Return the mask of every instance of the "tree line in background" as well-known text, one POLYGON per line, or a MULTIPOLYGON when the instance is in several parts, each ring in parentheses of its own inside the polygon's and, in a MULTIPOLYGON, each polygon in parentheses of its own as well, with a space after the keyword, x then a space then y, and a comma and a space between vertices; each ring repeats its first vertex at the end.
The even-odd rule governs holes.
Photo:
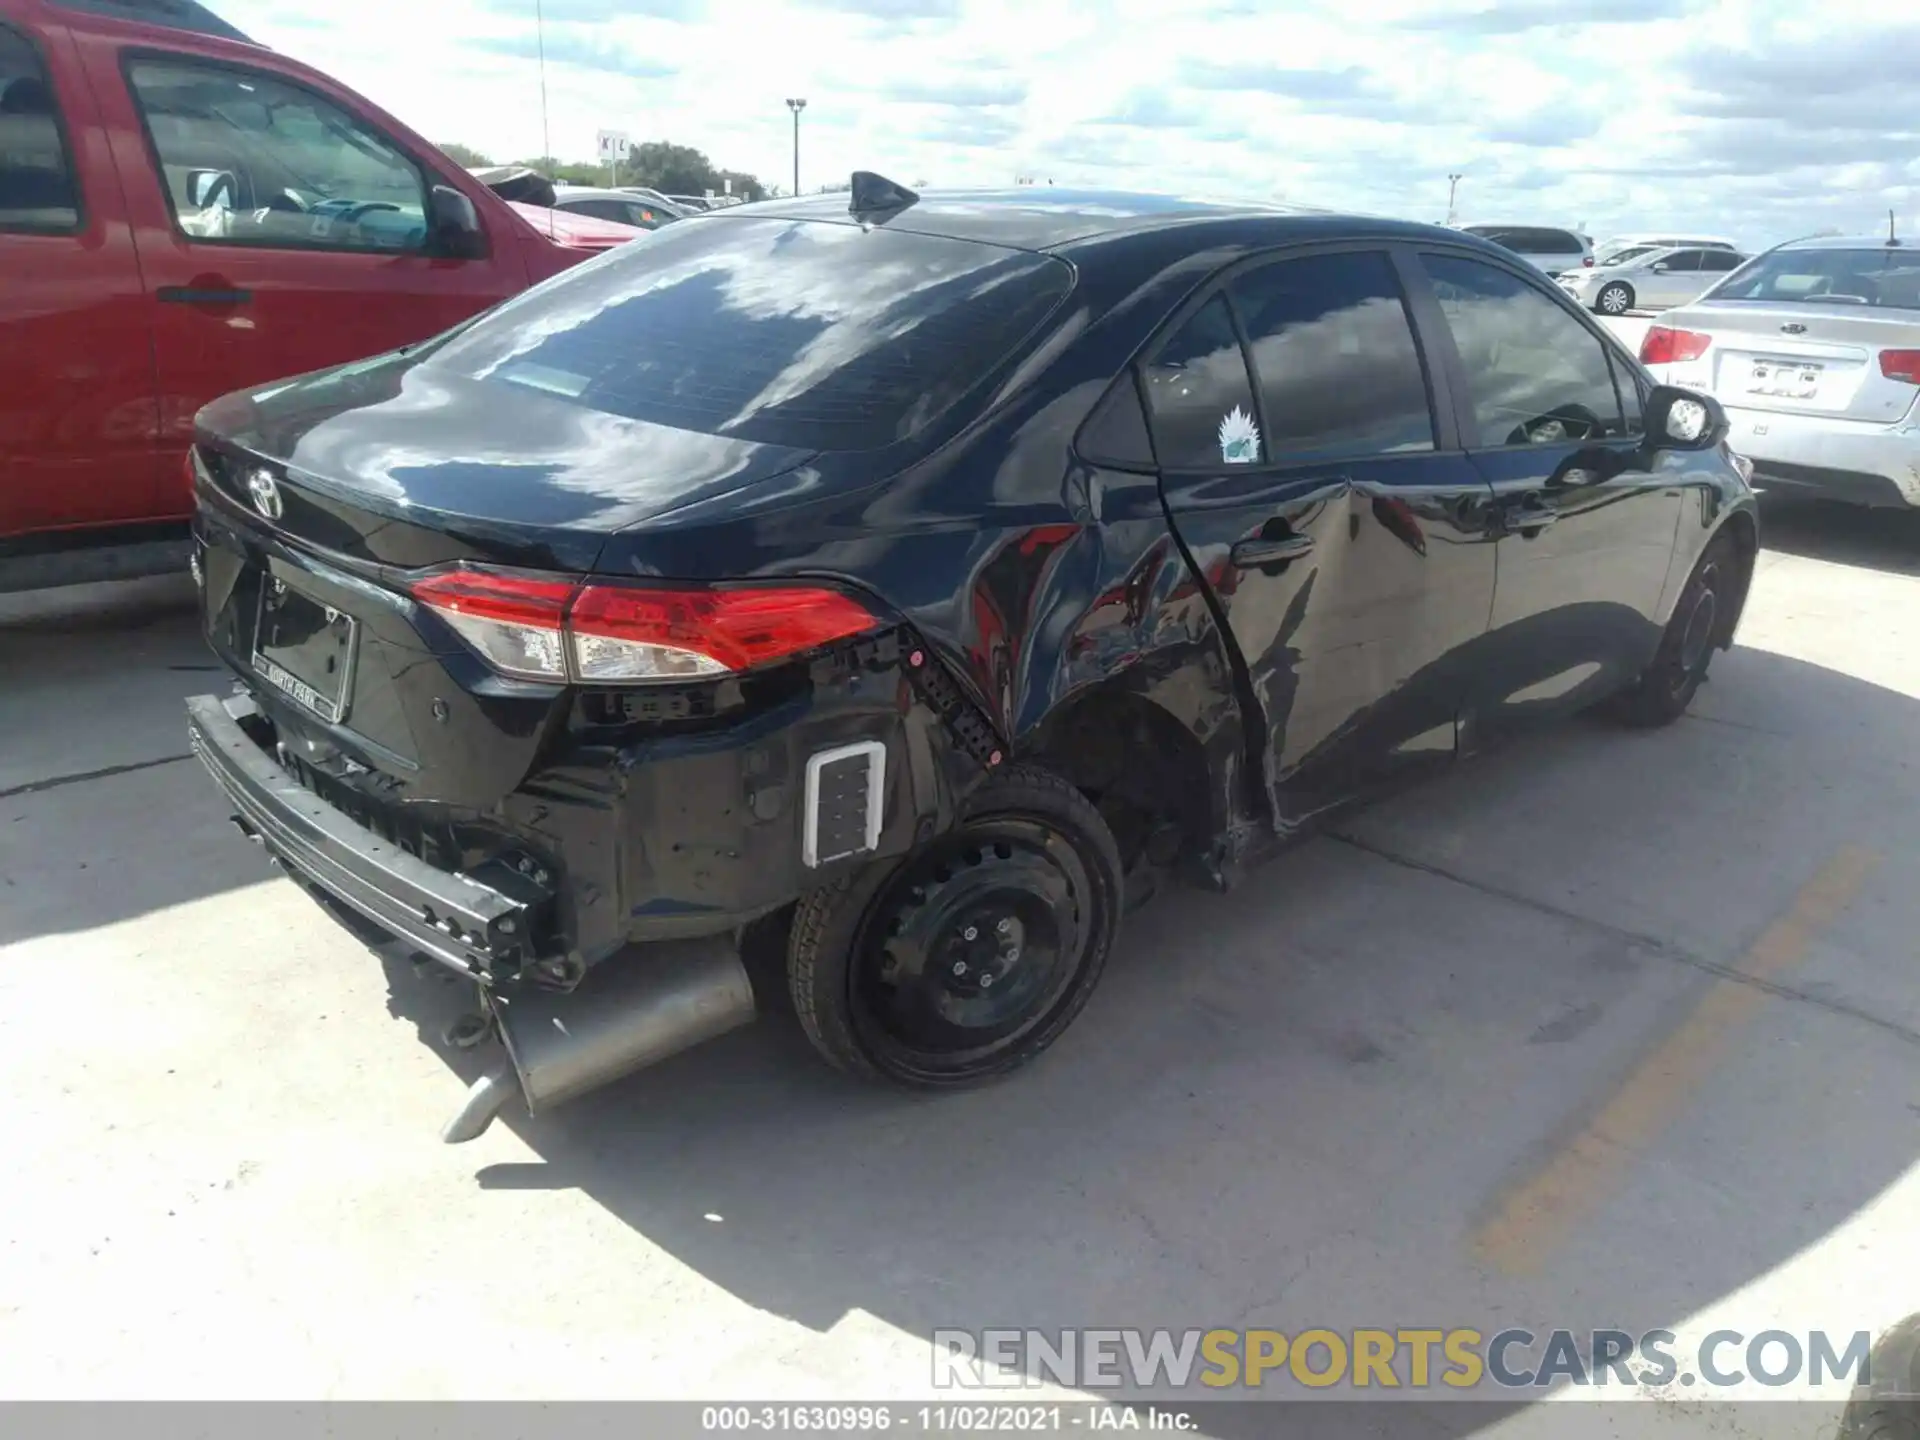
MULTIPOLYGON (((755 176, 715 167, 705 153, 691 147, 652 140, 632 147, 628 158, 619 165, 616 183, 646 186, 666 194, 727 194, 727 182, 731 180, 731 193, 752 202, 765 198, 767 191, 755 176)), ((596 162, 564 162, 549 156, 500 163, 461 143, 443 143, 439 148, 457 163, 468 168, 482 168, 502 163, 526 166, 556 182, 584 185, 606 185, 610 167, 596 162)))

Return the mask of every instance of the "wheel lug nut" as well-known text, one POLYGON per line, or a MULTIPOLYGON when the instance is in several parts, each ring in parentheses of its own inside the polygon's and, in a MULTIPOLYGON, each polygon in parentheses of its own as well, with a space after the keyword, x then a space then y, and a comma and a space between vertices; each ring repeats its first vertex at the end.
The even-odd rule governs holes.
POLYGON ((963 938, 968 941, 976 940, 978 935, 977 927, 969 925, 963 932, 963 938))
POLYGON ((1008 948, 1005 958, 1008 963, 1018 962, 1020 955, 1020 950, 1018 946, 1008 948))
POLYGON ((996 931, 998 934, 1005 935, 1009 933, 1011 929, 1011 919, 1007 917, 1003 917, 998 922, 996 926, 996 931))
POLYGON ((952 973, 957 976, 964 976, 967 972, 967 968, 965 962, 961 961, 956 961, 952 968, 952 973))
POLYGON ((981 975, 980 984, 982 988, 989 988, 994 982, 994 976, 990 973, 981 975))

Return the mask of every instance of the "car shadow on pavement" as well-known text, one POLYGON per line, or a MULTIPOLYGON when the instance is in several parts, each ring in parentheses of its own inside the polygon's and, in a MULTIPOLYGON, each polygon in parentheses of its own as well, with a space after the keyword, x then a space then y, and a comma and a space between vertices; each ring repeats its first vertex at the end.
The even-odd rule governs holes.
POLYGON ((1833 563, 1866 567, 1895 574, 1920 574, 1920 511, 1866 507, 1771 493, 1762 502, 1761 536, 1763 548, 1833 563))
MULTIPOLYGON (((1654 734, 1578 722, 1462 766, 1454 775, 1355 815, 1223 897, 1174 890, 1132 917, 1101 988, 1073 1030, 1037 1065, 983 1090, 932 1098, 854 1085, 817 1062, 789 1016, 777 1015, 536 1119, 511 1106, 504 1120, 543 1162, 485 1165, 475 1179, 485 1189, 577 1189, 738 1299, 824 1333, 858 1310, 925 1341, 937 1329, 1105 1327, 1439 1327, 1668 1329, 1817 1246, 1908 1170, 1920 1149, 1920 984, 1909 963, 1920 906, 1910 745, 1920 714, 1913 698, 1768 651, 1723 656, 1696 718, 1654 734), (1812 725, 1837 714, 1851 727, 1841 749, 1812 725)), ((390 1007, 432 1042, 469 1001, 465 985, 390 955, 390 1007)), ((1393 1420, 1419 1434, 1464 1434, 1500 1418, 1480 1406, 1421 1405, 1393 1420)), ((1833 1325, 1850 1293, 1808 1294, 1803 1311, 1833 1325)), ((488 1057, 439 1047, 464 1082, 488 1057)), ((1219 1433, 1270 1434, 1258 1411, 1219 1433)), ((1778 1321, 1744 1310, 1749 1333, 1778 1321)), ((1886 1296, 1900 1315, 1920 1298, 1886 1296)))

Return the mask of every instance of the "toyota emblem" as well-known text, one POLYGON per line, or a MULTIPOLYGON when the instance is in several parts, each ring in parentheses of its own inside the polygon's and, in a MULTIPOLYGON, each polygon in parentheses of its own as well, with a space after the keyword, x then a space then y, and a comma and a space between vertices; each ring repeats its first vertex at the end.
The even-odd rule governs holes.
POLYGON ((264 469, 256 469, 250 475, 247 482, 248 492, 257 511, 270 520, 278 521, 283 515, 283 501, 278 485, 271 474, 264 469))

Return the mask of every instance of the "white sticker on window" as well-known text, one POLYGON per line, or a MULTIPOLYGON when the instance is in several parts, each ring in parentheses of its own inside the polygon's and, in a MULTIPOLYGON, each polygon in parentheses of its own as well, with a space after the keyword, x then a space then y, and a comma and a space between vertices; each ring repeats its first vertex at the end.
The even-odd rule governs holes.
POLYGON ((1221 421, 1218 428, 1218 438, 1222 461, 1231 464, 1250 464, 1258 462, 1260 437, 1257 425, 1245 410, 1236 405, 1221 421))

